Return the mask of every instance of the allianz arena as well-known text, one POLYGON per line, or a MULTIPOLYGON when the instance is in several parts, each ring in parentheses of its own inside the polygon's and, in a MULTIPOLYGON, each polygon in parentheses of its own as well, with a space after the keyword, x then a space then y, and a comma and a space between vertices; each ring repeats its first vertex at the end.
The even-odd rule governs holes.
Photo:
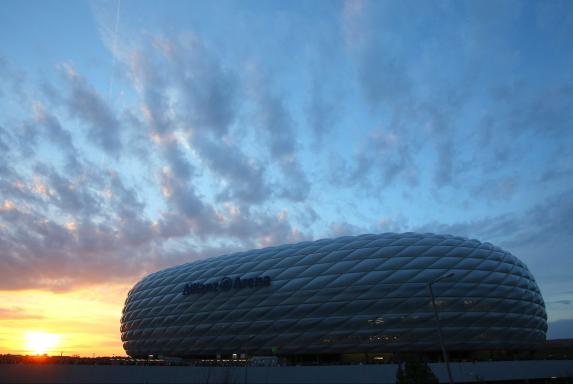
POLYGON ((488 243, 456 236, 412 233, 351 236, 253 250, 183 264, 148 275, 136 284, 128 294, 121 321, 121 333, 125 352, 132 357, 163 356, 189 358, 212 358, 237 354, 252 356, 276 355, 285 357, 311 354, 325 356, 378 353, 431 352, 440 350, 428 284, 448 274, 454 275, 432 285, 444 337, 448 351, 523 350, 534 348, 545 340, 547 325, 544 303, 537 284, 526 266, 512 254, 488 243))

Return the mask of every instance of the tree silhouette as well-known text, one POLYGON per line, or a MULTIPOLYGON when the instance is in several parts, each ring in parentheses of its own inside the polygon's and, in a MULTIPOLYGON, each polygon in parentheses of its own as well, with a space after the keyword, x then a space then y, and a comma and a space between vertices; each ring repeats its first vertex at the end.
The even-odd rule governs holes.
POLYGON ((428 364, 424 362, 419 361, 417 362, 406 362, 403 369, 402 364, 399 365, 396 377, 398 384, 435 384, 440 383, 438 379, 434 374, 428 364))

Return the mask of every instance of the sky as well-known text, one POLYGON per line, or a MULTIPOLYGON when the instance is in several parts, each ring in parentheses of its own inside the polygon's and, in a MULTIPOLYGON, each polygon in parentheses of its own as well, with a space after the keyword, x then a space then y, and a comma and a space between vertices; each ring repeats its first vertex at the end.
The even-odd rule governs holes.
POLYGON ((59 341, 47 353, 123 355, 118 324, 127 290, 144 275, 164 267, 241 250, 343 235, 410 231, 454 234, 490 242, 511 252, 527 264, 537 280, 546 302, 551 338, 573 337, 573 38, 573 4, 569 1, 133 1, 3 1, 0 19, 0 353, 32 353, 25 340, 31 331, 58 334, 59 341))

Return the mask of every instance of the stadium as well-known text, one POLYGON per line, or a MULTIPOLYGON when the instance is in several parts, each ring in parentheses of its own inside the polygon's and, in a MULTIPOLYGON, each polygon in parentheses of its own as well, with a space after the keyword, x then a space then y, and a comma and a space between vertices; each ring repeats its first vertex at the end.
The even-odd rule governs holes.
POLYGON ((510 253, 489 243, 450 235, 406 233, 386 233, 374 235, 351 236, 258 249, 196 261, 162 270, 146 276, 133 287, 126 300, 121 321, 121 331, 124 349, 131 357, 144 358, 150 355, 188 359, 214 359, 261 356, 276 356, 291 362, 314 359, 318 362, 370 361, 414 353, 430 356, 440 351, 436 320, 429 291, 431 286, 444 340, 449 353, 473 356, 501 351, 505 353, 532 350, 545 341, 547 326, 545 306, 537 284, 525 264, 510 253))

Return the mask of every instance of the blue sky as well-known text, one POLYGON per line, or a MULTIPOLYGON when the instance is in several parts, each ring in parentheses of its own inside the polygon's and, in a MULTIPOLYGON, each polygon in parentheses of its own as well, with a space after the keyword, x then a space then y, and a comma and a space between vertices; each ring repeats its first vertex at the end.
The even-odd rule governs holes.
POLYGON ((418 231, 455 234, 492 242, 519 256, 537 276, 550 317, 568 337, 572 337, 573 295, 571 243, 573 231, 573 11, 571 2, 498 1, 442 2, 410 1, 205 2, 97 1, 7 1, 0 15, 0 224, 0 290, 37 289, 59 291, 120 281, 134 281, 143 274, 176 263, 243 249, 349 234, 418 231))

